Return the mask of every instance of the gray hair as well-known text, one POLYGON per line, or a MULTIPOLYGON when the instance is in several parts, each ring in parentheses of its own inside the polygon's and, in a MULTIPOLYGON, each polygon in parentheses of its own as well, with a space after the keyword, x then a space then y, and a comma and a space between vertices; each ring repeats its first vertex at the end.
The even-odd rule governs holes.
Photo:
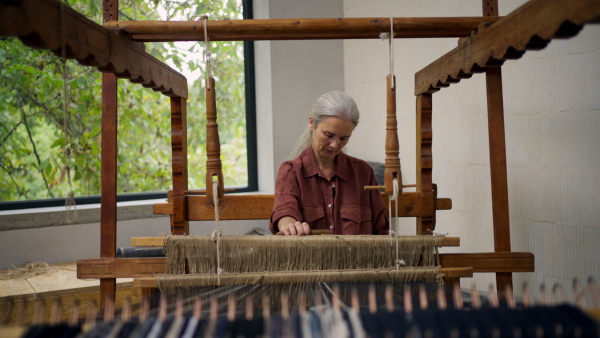
MULTIPOLYGON (((333 91, 324 94, 318 98, 313 106, 311 114, 313 118, 313 127, 316 127, 324 118, 331 117, 335 117, 347 120, 353 123, 354 127, 358 125, 360 114, 357 106, 354 100, 346 93, 339 91, 333 91)), ((313 133, 308 125, 304 132, 296 142, 293 150, 285 160, 292 160, 298 156, 301 152, 311 144, 313 133)))

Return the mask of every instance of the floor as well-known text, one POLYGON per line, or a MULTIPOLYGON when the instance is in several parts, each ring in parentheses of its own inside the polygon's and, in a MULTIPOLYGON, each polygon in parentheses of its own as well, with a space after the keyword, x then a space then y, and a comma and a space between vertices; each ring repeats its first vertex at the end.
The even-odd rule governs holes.
MULTIPOLYGON (((99 303, 99 280, 76 279, 76 262, 70 262, 45 266, 33 267, 30 271, 20 272, 16 278, 6 279, 8 274, 14 275, 15 269, 0 271, 0 326, 11 326, 17 324, 28 325, 40 318, 45 322, 49 320, 51 316, 59 317, 66 322, 76 303, 79 305, 79 317, 84 317, 87 311, 97 307, 99 303)), ((128 278, 117 279, 117 308, 122 303, 118 300, 129 299, 136 302, 141 296, 141 291, 133 288, 133 278, 128 278)))

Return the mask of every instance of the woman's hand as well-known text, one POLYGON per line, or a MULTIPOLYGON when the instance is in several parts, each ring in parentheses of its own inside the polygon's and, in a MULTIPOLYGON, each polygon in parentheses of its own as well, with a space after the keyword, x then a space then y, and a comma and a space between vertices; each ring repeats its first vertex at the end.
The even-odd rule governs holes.
POLYGON ((284 217, 278 221, 278 225, 279 231, 284 235, 310 235, 310 228, 307 222, 300 222, 291 217, 284 217))

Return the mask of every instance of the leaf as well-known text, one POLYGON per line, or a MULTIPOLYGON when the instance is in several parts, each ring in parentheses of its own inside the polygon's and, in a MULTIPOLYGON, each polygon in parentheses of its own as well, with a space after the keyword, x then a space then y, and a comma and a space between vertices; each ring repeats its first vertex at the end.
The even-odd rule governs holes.
POLYGON ((73 181, 77 181, 81 180, 83 176, 82 175, 80 170, 76 170, 73 178, 73 181))
POLYGON ((62 146, 61 147, 65 145, 65 139, 64 137, 60 137, 54 141, 50 147, 50 148, 54 148, 60 146, 62 146))

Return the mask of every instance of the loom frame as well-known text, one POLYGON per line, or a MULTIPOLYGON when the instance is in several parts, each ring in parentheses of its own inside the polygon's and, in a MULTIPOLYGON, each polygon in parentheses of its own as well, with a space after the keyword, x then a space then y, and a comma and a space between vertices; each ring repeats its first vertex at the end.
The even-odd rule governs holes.
MULTIPOLYGON (((14 4, 0 3, 0 35, 17 35, 30 47, 50 49, 57 53, 65 46, 68 58, 74 58, 84 65, 95 66, 103 73, 101 244, 100 259, 78 261, 78 278, 100 278, 101 303, 108 297, 115 298, 115 278, 147 275, 158 270, 161 263, 156 259, 116 259, 116 116, 116 92, 117 78, 126 78, 169 96, 171 101, 173 164, 173 191, 169 193, 169 203, 155 206, 155 212, 171 215, 173 232, 189 232, 189 205, 207 204, 206 197, 196 195, 187 189, 187 170, 186 113, 187 83, 183 76, 145 53, 136 41, 163 41, 164 37, 136 32, 128 37, 126 25, 118 20, 118 0, 104 1, 104 28, 94 23, 68 8, 59 8, 58 3, 50 0, 23 0, 14 4), (63 24, 67 33, 64 42, 57 32, 46 28, 63 24), (63 9, 66 20, 61 23, 59 14, 63 9), (107 53, 105 46, 112 46, 114 53, 107 53)), ((511 282, 511 271, 533 271, 533 255, 529 253, 510 253, 510 235, 508 225, 508 191, 506 185, 506 170, 502 100, 502 94, 491 95, 492 88, 501 88, 501 73, 499 68, 506 59, 519 58, 527 49, 542 49, 551 38, 574 36, 578 30, 573 28, 597 20, 600 16, 600 4, 592 0, 532 0, 504 18, 481 18, 477 24, 458 34, 459 46, 416 74, 417 122, 417 193, 405 193, 401 196, 403 216, 417 218, 417 234, 435 225, 435 210, 452 207, 449 199, 437 199, 432 178, 431 130, 432 94, 440 89, 478 72, 487 71, 488 103, 500 103, 499 107, 489 104, 490 125, 497 126, 498 132, 490 135, 493 202, 495 253, 465 254, 447 255, 454 264, 472 264, 479 267, 474 272, 500 272, 502 285, 511 282), (503 25, 515 25, 519 15, 538 18, 532 27, 516 25, 519 34, 527 42, 511 40, 502 30, 503 25), (502 42, 506 48, 488 48, 502 42), (467 68, 456 67, 466 63, 467 68)), ((387 19, 371 20, 379 26, 380 31, 389 31, 390 25, 387 19)), ((330 38, 335 36, 317 36, 305 33, 294 33, 305 39, 330 38)), ((262 39, 293 39, 278 33, 270 36, 263 35, 262 39)), ((235 205, 233 196, 226 196, 222 203, 235 205)), ((251 218, 261 217, 264 210, 257 215, 237 215, 251 218)), ((259 36, 248 35, 246 40, 260 40, 259 36)), ((265 20, 279 26, 278 18, 265 20)), ((487 9, 487 15, 497 16, 497 12, 487 9)), ((298 26, 308 19, 294 19, 298 26)), ((262 203, 267 203, 271 196, 262 196, 262 203)), ((236 216, 226 211, 223 219, 236 216)), ((363 34, 353 38, 376 38, 363 34)), ((223 39, 237 37, 235 31, 229 38, 224 34, 223 39)), ((197 219, 208 219, 206 215, 201 214, 197 219)), ((347 19, 334 19, 340 22, 351 22, 347 19)), ((453 18, 439 18, 442 23, 453 18)), ((334 38, 346 38, 342 33, 334 38)), ((436 36, 429 31, 428 37, 436 36)), ((183 39, 179 36, 170 39, 183 39)))

